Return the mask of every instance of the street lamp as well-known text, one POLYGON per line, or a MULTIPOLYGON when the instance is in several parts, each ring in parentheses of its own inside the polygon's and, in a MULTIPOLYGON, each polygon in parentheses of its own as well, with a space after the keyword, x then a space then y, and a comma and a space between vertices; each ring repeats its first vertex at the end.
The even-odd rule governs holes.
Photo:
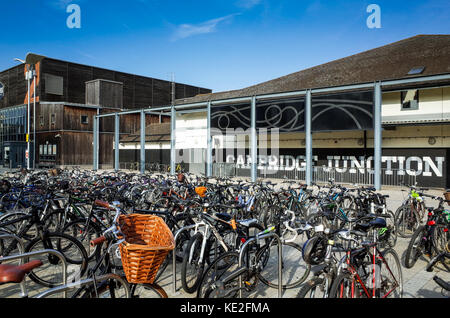
POLYGON ((35 168, 35 153, 36 147, 35 143, 36 139, 36 115, 36 84, 35 77, 36 79, 35 65, 41 61, 46 57, 32 53, 28 53, 26 57, 25 61, 21 59, 15 58, 14 60, 21 62, 21 63, 29 66, 30 68, 26 73, 26 77, 28 89, 27 122, 27 132, 26 136, 27 148, 27 159, 26 157, 27 165, 27 170, 31 169, 30 168, 30 107, 30 82, 33 77, 33 168, 35 168))

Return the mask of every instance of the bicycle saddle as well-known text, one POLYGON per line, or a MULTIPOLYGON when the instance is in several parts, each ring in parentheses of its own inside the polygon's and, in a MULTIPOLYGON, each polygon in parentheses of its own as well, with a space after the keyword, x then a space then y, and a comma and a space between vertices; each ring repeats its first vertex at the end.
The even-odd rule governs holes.
POLYGON ((227 221, 227 222, 231 220, 232 218, 232 216, 230 214, 226 213, 217 213, 214 215, 222 220, 227 221))
POLYGON ((376 218, 367 223, 360 223, 356 224, 355 228, 360 230, 367 231, 372 228, 384 228, 387 226, 386 221, 384 218, 376 218))
POLYGON ((25 275, 34 269, 43 265, 43 263, 39 260, 35 260, 22 265, 18 265, 2 264, 0 266, 0 283, 4 284, 7 283, 19 283, 23 280, 25 275))

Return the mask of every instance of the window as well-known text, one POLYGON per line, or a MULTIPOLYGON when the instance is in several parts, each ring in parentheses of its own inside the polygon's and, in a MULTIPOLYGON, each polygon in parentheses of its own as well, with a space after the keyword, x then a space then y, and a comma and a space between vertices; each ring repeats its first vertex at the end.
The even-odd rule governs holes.
POLYGON ((56 113, 55 115, 54 113, 50 115, 50 121, 51 125, 55 125, 56 123, 56 113))
POLYGON ((420 67, 416 67, 411 69, 408 73, 408 75, 415 75, 422 74, 425 68, 426 67, 421 66, 420 67))
POLYGON ((43 127, 44 125, 44 116, 40 115, 42 116, 39 116, 39 123, 40 127, 43 127))
POLYGON ((62 96, 63 94, 63 77, 49 74, 44 74, 45 86, 45 93, 48 94, 58 95, 62 96))
POLYGON ((81 115, 81 124, 88 124, 89 122, 89 117, 86 115, 81 115))
POLYGON ((402 110, 417 110, 419 106, 419 91, 417 90, 410 90, 406 91, 403 91, 401 94, 402 110))

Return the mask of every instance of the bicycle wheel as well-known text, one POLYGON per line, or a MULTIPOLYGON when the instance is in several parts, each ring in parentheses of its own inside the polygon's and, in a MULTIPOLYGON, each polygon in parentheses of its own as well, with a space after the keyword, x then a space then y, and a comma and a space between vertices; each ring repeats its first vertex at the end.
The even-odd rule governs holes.
POLYGON ((449 242, 450 234, 447 229, 448 229, 448 227, 442 224, 437 224, 434 229, 432 237, 432 239, 434 250, 435 253, 438 254, 446 251, 448 242, 449 242))
POLYGON ((2 227, 2 229, 9 233, 17 235, 26 240, 31 240, 37 237, 37 233, 38 233, 36 225, 34 223, 31 227, 26 233, 21 233, 21 231, 27 224, 30 220, 26 220, 20 221, 14 222, 15 221, 28 215, 26 212, 20 211, 12 212, 5 214, 0 217, 0 224, 6 224, 12 222, 14 223, 9 224, 2 227))
POLYGON ((330 291, 330 298, 367 298, 367 296, 359 283, 356 278, 352 274, 348 272, 344 272, 337 276, 332 285, 330 291))
POLYGON ((395 218, 396 228, 398 232, 398 235, 404 238, 408 238, 411 237, 420 225, 420 219, 416 211, 412 210, 410 206, 402 206, 398 208, 395 214, 395 218))
MULTIPOLYGON (((304 282, 310 273, 311 266, 305 263, 302 256, 302 247, 299 245, 291 242, 282 244, 282 288, 285 289, 295 288, 304 282)), ((274 240, 272 244, 268 244, 258 252, 257 261, 264 260, 261 264, 266 264, 260 268, 258 275, 259 279, 265 284, 273 288, 278 288, 278 246, 274 240), (267 259, 267 254, 272 256, 267 259)))
POLYGON ((379 292, 381 298, 402 298, 403 294, 403 281, 401 265, 400 260, 397 253, 392 249, 388 249, 382 252, 384 262, 380 266, 380 279, 379 286, 380 294, 379 292))
POLYGON ((181 269, 181 280, 182 286, 185 291, 190 294, 195 292, 201 279, 203 273, 205 261, 205 257, 209 252, 204 250, 204 256, 201 262, 200 259, 200 255, 202 250, 203 234, 201 233, 196 233, 191 239, 188 244, 184 255, 182 264, 181 269))
POLYGON ((378 236, 380 245, 378 245, 382 248, 391 248, 395 247, 397 240, 398 235, 397 234, 397 229, 395 221, 393 212, 389 210, 388 209, 387 213, 390 217, 386 219, 386 223, 387 223, 385 228, 378 229, 378 236))
POLYGON ((426 233, 424 232, 426 231, 425 226, 420 226, 415 232, 412 236, 408 246, 405 253, 405 268, 412 268, 417 261, 421 255, 425 253, 425 244, 424 237, 426 233))
MULTIPOLYGON (((80 298, 126 298, 126 287, 124 286, 118 281, 110 279, 110 280, 99 282, 95 285, 83 288, 86 290, 81 294, 80 298)), ((131 290, 130 292, 130 299, 131 297, 131 290)))
MULTIPOLYGON (((190 231, 184 231, 178 235, 175 249, 168 254, 164 261, 161 265, 156 276, 155 281, 156 282, 161 278, 164 272, 168 265, 172 263, 173 259, 173 253, 176 252, 176 262, 182 262, 183 260, 184 253, 190 240, 190 231)), ((172 233, 176 233, 180 229, 185 226, 188 225, 185 214, 180 214, 175 217, 177 223, 172 225, 170 223, 167 223, 172 232, 172 233)))
MULTIPOLYGON (((46 233, 42 238, 38 238, 30 242, 25 248, 25 252, 31 252, 40 251, 46 249, 52 249, 62 253, 67 264, 68 282, 77 281, 83 276, 87 269, 88 263, 88 255, 82 244, 77 240, 69 235, 58 233, 46 233)), ((33 256, 33 260, 38 259, 42 261, 44 265, 35 269, 29 273, 29 277, 36 283, 51 288, 63 284, 63 270, 61 260, 54 255, 44 254, 45 255, 33 256)), ((28 262, 28 257, 25 261, 28 262)))
POLYGON ((88 260, 90 261, 100 253, 101 249, 101 245, 97 245, 93 248, 90 244, 90 241, 99 237, 102 236, 102 231, 100 227, 94 223, 90 223, 86 227, 86 220, 77 220, 67 224, 62 230, 61 232, 65 234, 69 235, 75 238, 82 243, 88 254, 88 260))
POLYGON ((325 282, 323 278, 315 277, 304 284, 303 284, 297 296, 297 298, 325 298, 326 295, 325 290, 324 282, 325 282))
POLYGON ((224 253, 214 260, 208 267, 203 275, 197 291, 197 298, 234 298, 238 296, 239 287, 238 283, 238 279, 233 279, 225 283, 221 282, 221 279, 227 277, 238 269, 239 253, 233 251, 224 253))

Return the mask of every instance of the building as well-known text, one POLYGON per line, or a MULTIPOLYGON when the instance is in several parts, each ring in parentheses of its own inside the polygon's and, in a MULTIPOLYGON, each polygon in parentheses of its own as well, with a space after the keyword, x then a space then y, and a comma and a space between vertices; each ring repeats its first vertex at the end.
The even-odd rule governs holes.
MULTIPOLYGON (((407 39, 281 77, 276 79, 239 90, 198 95, 194 97, 177 99, 176 105, 181 105, 236 100, 235 105, 211 106, 211 128, 223 132, 227 129, 249 129, 251 118, 248 97, 311 90, 317 91, 312 99, 312 140, 314 168, 315 173, 333 171, 343 175, 373 174, 374 139, 374 92, 363 87, 383 81, 389 84, 382 88, 382 178, 395 177, 396 184, 411 175, 422 186, 450 187, 450 35, 419 35, 407 39), (338 93, 326 93, 337 87, 341 88, 338 93), (239 104, 239 98, 247 100, 239 104)), ((271 171, 270 177, 281 177, 291 173, 305 171, 305 148, 306 142, 304 122, 305 97, 266 100, 256 104, 257 128, 280 128, 279 151, 275 154, 258 152, 258 171, 271 171)), ((205 172, 208 143, 207 133, 208 125, 206 108, 199 112, 177 112, 176 123, 176 162, 189 162, 193 172, 205 172)), ((237 136, 212 136, 214 167, 221 167, 223 163, 232 165, 243 175, 249 176, 251 164, 248 160, 251 148, 249 138, 240 143, 237 136)), ((170 153, 170 142, 166 141, 166 152, 170 153)))
MULTIPOLYGON (((171 103, 172 98, 184 98, 211 92, 211 90, 180 83, 175 83, 173 87, 171 82, 163 80, 131 74, 49 58, 45 58, 36 65, 36 74, 29 93, 25 76, 25 65, 21 64, 0 72, 0 165, 12 168, 25 167, 26 134, 28 92, 31 97, 31 130, 30 140, 36 142, 31 146, 31 159, 34 153, 36 167, 92 166, 93 116, 97 114, 164 105, 171 103), (34 100, 34 83, 36 87, 36 100, 34 100), (36 101, 36 111, 32 108, 36 101), (33 135, 34 128, 36 133, 35 139, 33 135)), ((112 166, 113 154, 114 120, 104 119, 100 124, 100 165, 106 168, 112 166)), ((136 130, 140 122, 135 115, 121 117, 120 123, 122 134, 128 134, 136 130)), ((159 116, 147 116, 147 123, 159 123, 159 116)))

